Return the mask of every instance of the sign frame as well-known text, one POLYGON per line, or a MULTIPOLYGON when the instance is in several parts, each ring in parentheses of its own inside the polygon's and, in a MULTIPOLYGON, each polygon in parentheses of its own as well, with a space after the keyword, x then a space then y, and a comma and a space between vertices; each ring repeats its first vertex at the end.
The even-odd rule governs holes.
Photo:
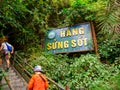
MULTIPOLYGON (((92 40, 92 44, 93 44, 92 48, 94 49, 88 50, 80 50, 82 51, 78 50, 66 52, 65 51, 63 52, 50 52, 51 53, 57 54, 70 53, 83 52, 91 51, 95 51, 96 54, 98 54, 98 52, 97 41, 95 32, 94 27, 92 22, 84 22, 86 23, 82 23, 72 26, 71 27, 77 26, 78 25, 78 26, 84 24, 89 24, 90 26, 89 30, 90 28, 90 33, 92 40)), ((55 34, 51 32, 51 34, 47 35, 49 34, 46 34, 44 42, 44 47, 45 51, 49 52, 50 51, 48 50, 46 50, 46 40, 49 36, 49 39, 51 39, 55 37, 55 34)), ((62 28, 57 28, 53 30, 48 30, 51 31, 57 30, 62 28)), ((67 27, 62 27, 65 28, 67 27)))

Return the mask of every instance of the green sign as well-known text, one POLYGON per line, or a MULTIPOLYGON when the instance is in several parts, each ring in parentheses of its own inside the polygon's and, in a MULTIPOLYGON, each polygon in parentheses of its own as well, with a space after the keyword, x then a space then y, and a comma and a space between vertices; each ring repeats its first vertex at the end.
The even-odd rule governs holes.
POLYGON ((87 51, 94 50, 93 46, 94 46, 92 37, 92 33, 90 23, 84 23, 82 24, 81 24, 70 27, 59 28, 54 30, 48 30, 48 32, 46 34, 45 39, 45 43, 44 48, 45 46, 45 51, 52 53, 63 53, 76 52, 87 51))

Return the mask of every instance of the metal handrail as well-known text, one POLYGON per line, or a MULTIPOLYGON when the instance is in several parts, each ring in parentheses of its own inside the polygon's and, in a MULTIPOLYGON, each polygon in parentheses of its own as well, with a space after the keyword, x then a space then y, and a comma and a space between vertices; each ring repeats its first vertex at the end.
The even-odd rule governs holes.
MULTIPOLYGON (((27 63, 26 59, 24 59, 20 56, 19 56, 16 51, 14 55, 14 59, 13 63, 17 63, 17 65, 17 68, 19 65, 20 69, 21 67, 23 71, 22 72, 26 73, 27 76, 30 80, 30 77, 33 75, 27 70, 26 70, 25 66, 27 66, 31 68, 32 69, 34 68, 29 64, 27 63), (18 60, 15 59, 20 59, 20 61, 23 61, 23 65, 21 64, 20 63, 18 60)), ((66 89, 65 89, 53 80, 46 76, 47 79, 55 85, 61 90, 68 90, 66 89)), ((24 76, 22 77, 25 79, 26 79, 27 83, 28 81, 26 78, 24 78, 24 76)), ((16 66, 15 67, 16 64, 14 64, 13 65, 15 68, 16 66)))

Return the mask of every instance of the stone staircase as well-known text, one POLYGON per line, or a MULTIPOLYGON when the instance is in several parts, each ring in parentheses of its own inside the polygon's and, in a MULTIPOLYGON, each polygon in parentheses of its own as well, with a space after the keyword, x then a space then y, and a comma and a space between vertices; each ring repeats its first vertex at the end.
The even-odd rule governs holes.
MULTIPOLYGON (((8 72, 5 73, 7 73, 6 78, 8 80, 11 87, 11 89, 7 86, 9 85, 4 85, 4 90, 27 90, 27 83, 16 70, 12 67, 11 66, 8 72)), ((2 82, 2 83, 6 83, 6 81, 3 77, 2 82)))

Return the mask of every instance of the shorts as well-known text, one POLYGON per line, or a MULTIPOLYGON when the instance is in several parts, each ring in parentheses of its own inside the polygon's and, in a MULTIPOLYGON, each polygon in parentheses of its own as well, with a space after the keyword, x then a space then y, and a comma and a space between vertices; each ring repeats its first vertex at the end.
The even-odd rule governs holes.
POLYGON ((8 60, 9 60, 11 56, 10 53, 11 52, 5 52, 5 59, 8 60))
POLYGON ((11 56, 9 51, 5 51, 7 52, 0 52, 0 58, 2 58, 4 60, 9 60, 11 56))

